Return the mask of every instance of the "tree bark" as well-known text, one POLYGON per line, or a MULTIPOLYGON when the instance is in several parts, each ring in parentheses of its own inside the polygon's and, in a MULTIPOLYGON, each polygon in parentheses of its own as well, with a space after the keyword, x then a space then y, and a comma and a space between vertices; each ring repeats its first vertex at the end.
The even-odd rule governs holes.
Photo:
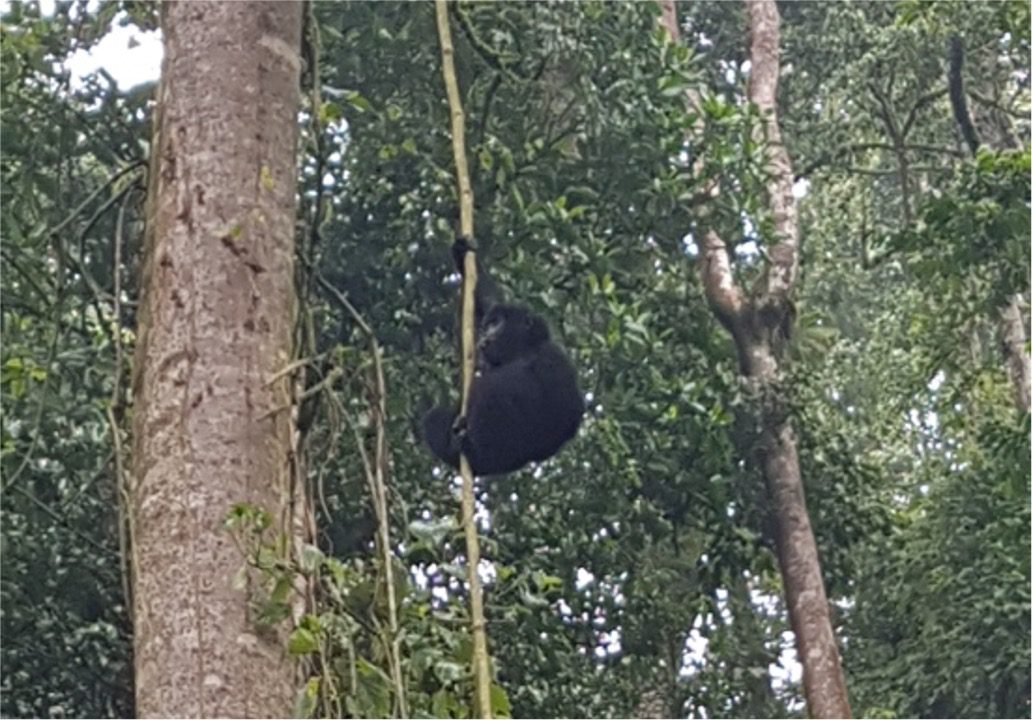
MULTIPOLYGON (((766 484, 777 529, 776 541, 789 617, 796 639, 809 715, 816 718, 845 718, 851 715, 845 683, 820 568, 817 547, 806 506, 794 430, 779 389, 781 373, 781 350, 794 322, 793 297, 799 276, 799 239, 798 214, 792 191, 793 176, 790 159, 781 141, 776 104, 779 70, 779 16, 774 0, 748 0, 751 70, 748 95, 768 120, 764 128, 769 157, 768 196, 778 238, 767 245, 769 262, 756 286, 746 293, 734 280, 731 254, 725 242, 701 215, 697 234, 701 241, 701 273, 707 300, 715 315, 733 336, 740 362, 740 370, 757 401, 758 438, 753 449, 766 484)), ((664 7, 664 19, 673 16, 664 7)))
POLYGON ((1015 404, 1020 413, 1028 413, 1030 409, 1030 396, 1032 396, 1032 366, 1028 349, 1028 337, 1022 308, 1024 301, 1022 294, 1014 294, 1000 312, 1000 328, 1008 372, 1013 388, 1015 404))
POLYGON ((235 502, 248 502, 265 508, 275 519, 275 532, 291 537, 291 379, 280 371, 290 362, 295 318, 294 251, 297 119, 302 4, 290 2, 170 2, 161 7, 165 48, 156 119, 134 382, 132 524, 137 714, 142 717, 281 717, 290 715, 294 693, 294 667, 285 652, 285 628, 259 633, 250 617, 248 589, 234 588, 232 580, 245 561, 220 524, 235 502))
POLYGON ((677 17, 677 12, 675 0, 659 0, 659 6, 661 11, 660 22, 661 26, 665 29, 669 36, 670 40, 676 43, 680 41, 680 30, 677 17))

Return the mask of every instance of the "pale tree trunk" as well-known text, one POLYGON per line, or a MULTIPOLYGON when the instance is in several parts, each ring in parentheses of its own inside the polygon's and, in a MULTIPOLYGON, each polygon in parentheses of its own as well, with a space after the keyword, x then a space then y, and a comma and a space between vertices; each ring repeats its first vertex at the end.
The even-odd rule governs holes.
MULTIPOLYGON (((778 238, 767 246, 769 262, 760 280, 748 293, 736 283, 732 270, 732 259, 726 243, 701 215, 697 229, 702 250, 701 273, 707 299, 715 315, 733 336, 745 382, 757 400, 758 437, 750 451, 756 456, 765 481, 776 526, 776 543, 790 622, 794 631, 809 714, 816 718, 845 718, 851 715, 846 688, 821 572, 816 543, 805 502, 795 434, 778 387, 781 376, 781 350, 794 322, 793 297, 799 274, 799 234, 797 208, 792 193, 792 167, 780 137, 776 104, 779 69, 780 20, 774 0, 749 0, 747 4, 749 22, 751 71, 748 96, 767 117, 765 131, 769 149, 769 202, 778 238)), ((673 0, 661 2, 663 24, 674 39, 678 37, 673 0)), ((710 187, 707 195, 715 198, 720 188, 710 187)))
POLYGON ((291 2, 177 2, 162 6, 165 53, 158 98, 137 346, 134 366, 133 481, 131 504, 136 710, 140 717, 282 717, 291 714, 295 668, 285 652, 284 628, 260 632, 251 619, 248 589, 234 588, 233 579, 245 561, 220 524, 235 502, 258 504, 272 514, 277 532, 290 536, 291 495, 291 377, 281 372, 291 359, 296 302, 294 283, 294 225, 302 4, 291 2))
POLYGON ((1032 364, 1030 360, 1028 338, 1022 305, 1024 300, 1022 294, 1014 294, 1000 312, 1001 323, 1000 328, 1008 371, 1013 387, 1015 404, 1020 412, 1027 413, 1030 409, 1030 395, 1032 395, 1032 364))

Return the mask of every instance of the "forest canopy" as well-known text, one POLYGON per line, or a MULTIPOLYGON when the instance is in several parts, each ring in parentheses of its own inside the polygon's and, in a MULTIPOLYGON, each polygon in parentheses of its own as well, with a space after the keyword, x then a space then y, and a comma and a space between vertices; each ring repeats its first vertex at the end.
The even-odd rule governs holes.
MULTIPOLYGON (((835 688, 799 639, 836 643, 854 716, 1028 718, 1031 712, 1029 352, 1030 212, 1030 15, 1028 2, 669 2, 448 3, 480 262, 501 294, 541 317, 575 369, 586 409, 577 434, 550 459, 475 484, 490 673, 493 717, 801 718, 835 688), (805 603, 815 582, 827 599, 818 618, 805 603)), ((460 233, 453 131, 433 2, 308 2, 276 41, 249 43, 243 24, 222 48, 194 47, 168 30, 190 20, 142 2, 8 2, 0 19, 0 472, 1 476, 0 713, 6 717, 133 717, 156 673, 139 645, 157 602, 140 571, 174 569, 179 584, 232 589, 257 638, 304 674, 290 707, 253 715, 475 717, 468 582, 456 473, 425 449, 419 419, 443 399, 459 407, 459 287, 451 247, 460 233), (179 382, 180 357, 151 364, 147 349, 183 316, 162 313, 162 298, 194 307, 167 285, 170 271, 205 277, 259 306, 282 347, 221 356, 207 371, 262 369, 263 376, 176 399, 149 381, 179 382), (290 492, 238 493, 232 463, 174 470, 198 494, 168 501, 225 519, 190 535, 151 536, 141 456, 160 466, 160 445, 139 436, 222 402, 225 423, 194 424, 168 452, 224 432, 276 457, 290 492), (113 35, 164 38, 164 74, 250 64, 265 101, 252 107, 162 79, 131 85, 119 80, 131 47, 90 73, 77 68, 113 35), (219 169, 253 190, 260 207, 195 249, 246 266, 239 276, 162 251, 177 226, 225 211, 219 169), (256 128, 194 151, 241 160, 195 177, 188 212, 161 202, 188 165, 174 132, 180 127, 256 128), (210 552, 232 557, 232 565, 181 566, 210 552)), ((195 341, 170 330, 164 339, 188 359, 195 341)), ((250 312, 230 296, 214 313, 250 312)))

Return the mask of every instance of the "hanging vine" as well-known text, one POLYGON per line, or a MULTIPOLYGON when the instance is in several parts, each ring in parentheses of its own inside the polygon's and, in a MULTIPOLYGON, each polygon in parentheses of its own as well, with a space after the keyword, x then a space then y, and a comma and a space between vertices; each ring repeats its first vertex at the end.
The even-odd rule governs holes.
MULTIPOLYGON (((471 625, 473 644, 472 663, 475 687, 475 705, 481 718, 491 719, 490 676, 482 592, 478 571, 480 557, 479 542, 474 516, 475 502, 472 470, 466 457, 462 455, 460 459, 460 469, 462 477, 462 522, 466 543, 471 625)), ((460 236, 469 239, 473 238, 473 192, 470 182, 466 157, 464 116, 454 64, 454 48, 451 37, 446 0, 436 0, 436 16, 442 56, 442 69, 450 111, 453 150, 460 208, 460 236)), ((466 414, 474 369, 474 295, 477 279, 475 252, 467 252, 464 257, 462 309, 462 390, 461 413, 466 414)))

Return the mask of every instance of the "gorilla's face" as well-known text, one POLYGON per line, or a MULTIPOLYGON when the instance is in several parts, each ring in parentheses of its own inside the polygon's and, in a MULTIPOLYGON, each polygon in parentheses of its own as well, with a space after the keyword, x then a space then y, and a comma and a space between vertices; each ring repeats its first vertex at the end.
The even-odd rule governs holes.
POLYGON ((488 313, 483 320, 478 339, 478 347, 482 361, 487 365, 496 367, 507 364, 539 347, 549 340, 549 333, 544 320, 523 307, 507 305, 496 305, 488 313))

